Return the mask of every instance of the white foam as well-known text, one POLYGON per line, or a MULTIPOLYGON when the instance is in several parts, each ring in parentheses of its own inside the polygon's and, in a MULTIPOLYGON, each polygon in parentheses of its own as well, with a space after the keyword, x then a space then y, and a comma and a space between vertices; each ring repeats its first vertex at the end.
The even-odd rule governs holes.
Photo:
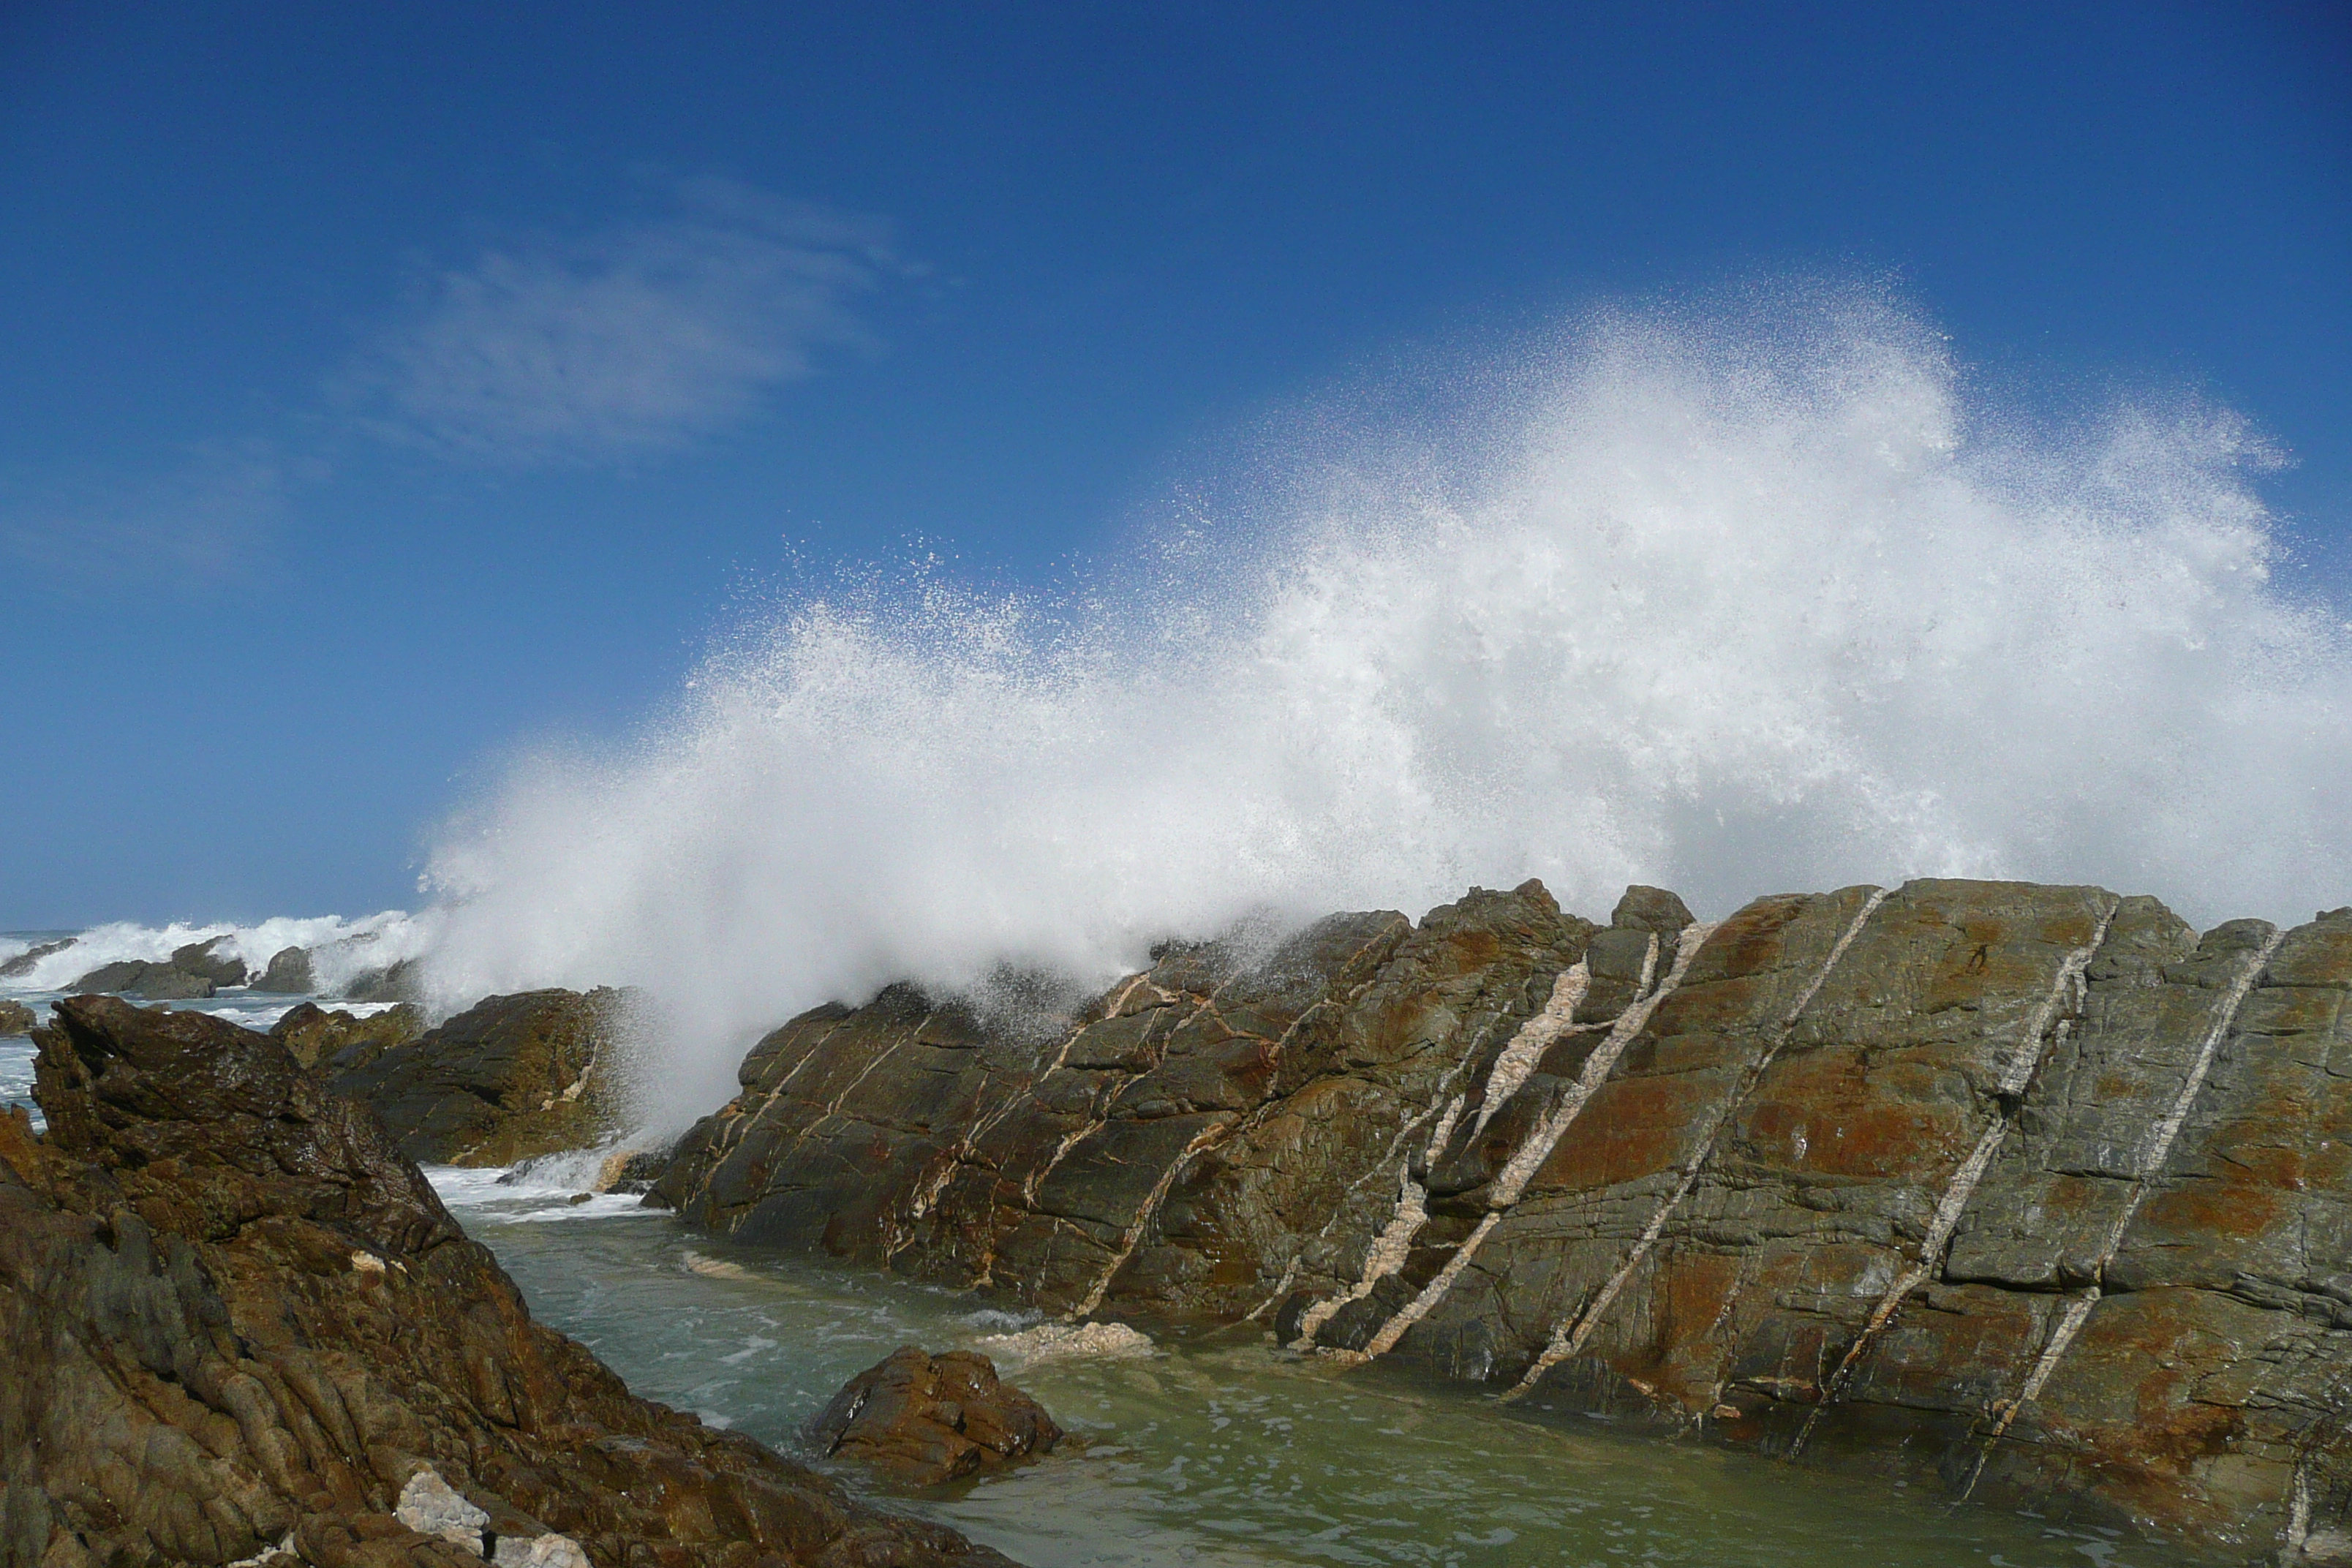
MULTIPOLYGON (((173 922, 159 927, 115 921, 76 933, 71 944, 36 962, 28 973, 0 983, 0 994, 62 992, 94 969, 121 961, 163 962, 179 947, 217 937, 224 939, 215 953, 241 960, 257 979, 276 952, 297 946, 310 952, 314 978, 321 994, 331 995, 360 975, 422 954, 432 943, 438 928, 438 914, 387 910, 352 921, 339 916, 271 918, 255 924, 173 922)), ((35 944, 14 937, 0 946, 0 963, 28 950, 35 944)))
POLYGON ((981 1337, 974 1346, 1009 1369, 1055 1361, 1076 1359, 1111 1360, 1150 1357, 1157 1352, 1151 1341, 1143 1333, 1123 1323, 1094 1321, 1081 1324, 1043 1323, 1015 1332, 981 1337))
POLYGON ((940 987, 975 984, 1009 961, 1107 984, 1164 936, 1213 933, 1246 916, 1428 904, 1539 875, 1570 908, 1603 914, 1626 881, 1661 883, 1717 915, 1756 894, 1941 874, 2084 880, 2160 895, 2194 919, 2307 913, 2352 889, 2352 661, 2338 621, 2273 583, 2280 546, 2250 478, 2270 457, 2227 416, 2138 408, 2062 428, 1973 395, 1932 330, 1871 298, 1809 296, 1765 303, 1737 322, 1618 318, 1498 370, 1445 426, 1324 441, 1239 483, 1234 517, 1047 602, 960 594, 928 579, 796 600, 707 662, 669 719, 606 754, 539 754, 439 840, 429 867, 448 925, 427 972, 446 1004, 538 984, 638 984, 668 1008, 658 1112, 683 1118, 725 1099, 748 1041, 799 1009, 911 976, 940 987))

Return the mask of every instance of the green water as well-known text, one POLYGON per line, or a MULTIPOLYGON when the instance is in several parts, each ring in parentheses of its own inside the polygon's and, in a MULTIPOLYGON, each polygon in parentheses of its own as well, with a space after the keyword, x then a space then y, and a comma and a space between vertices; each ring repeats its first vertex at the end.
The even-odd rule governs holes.
MULTIPOLYGON (((1617 1434, 1595 1423, 1520 1415, 1461 1389, 1430 1389, 1283 1355, 1260 1333, 1243 1329, 1162 1342, 1150 1360, 1043 1363, 1014 1374, 1077 1439, 1042 1463, 961 1489, 882 1499, 959 1528, 1035 1568, 1106 1564, 1402 1564, 1522 1565, 1705 1564, 1709 1568, 2161 1568, 2191 1560, 2134 1539, 1975 1508, 1950 1510, 1938 1498, 1679 1443, 1617 1434)), ((791 1451, 796 1430, 845 1381, 903 1342, 950 1349, 1022 1324, 971 1297, 728 1247, 614 1198, 567 1208, 556 1193, 493 1187, 478 1173, 436 1173, 457 1214, 499 1255, 543 1321, 586 1342, 639 1393, 739 1427, 791 1451)))

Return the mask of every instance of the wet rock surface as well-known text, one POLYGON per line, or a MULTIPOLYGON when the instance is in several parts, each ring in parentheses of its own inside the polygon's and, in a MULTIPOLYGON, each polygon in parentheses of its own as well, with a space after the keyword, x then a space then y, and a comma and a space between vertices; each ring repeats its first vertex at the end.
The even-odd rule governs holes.
MULTIPOLYGON (((606 989, 584 994, 555 989, 493 997, 408 1040, 383 1045, 381 1033, 390 1027, 369 1018, 337 1026, 345 1040, 323 1068, 336 1091, 364 1100, 378 1111, 405 1156, 424 1163, 503 1165, 551 1152, 591 1147, 615 1127, 619 993, 606 989)), ((320 1014, 296 1027, 320 1029, 335 1015, 320 1014)), ((415 1017, 414 1009, 394 1009, 378 1018, 415 1017)))
POLYGON ((1037 1401, 1002 1381, 987 1355, 955 1351, 934 1356, 908 1345, 850 1381, 807 1428, 808 1440, 821 1452, 865 1465, 900 1485, 926 1486, 944 1483, 1052 1452, 1063 1434, 1037 1401))
POLYGON ((1413 923, 1395 913, 1333 916, 1264 959, 1211 945, 1171 948, 1048 1038, 1017 1038, 904 987, 793 1019, 750 1053, 737 1098, 683 1138, 655 1194, 709 1229, 1008 1293, 1069 1316, 1260 1321, 1299 1350, 1479 1384, 1535 1409, 1596 1414, 1771 1454, 1937 1481, 1952 1495, 2020 1502, 2088 1522, 2130 1521, 2256 1560, 2326 1561, 2352 1507, 2352 910, 2284 931, 2250 921, 2197 933, 2154 900, 2082 887, 1927 880, 1763 899, 1710 924, 1660 889, 1631 889, 1605 927, 1562 912, 1539 885, 1471 895, 1413 923))
POLYGON ((11 1568, 289 1561, 341 1568, 502 1563, 906 1565, 1003 1564, 950 1531, 878 1513, 754 1442, 633 1396, 586 1349, 537 1324, 488 1250, 467 1239, 370 1110, 327 1089, 275 1042, 196 1013, 150 1013, 110 998, 72 998, 39 1035, 38 1090, 50 1131, 36 1139, 21 1111, 0 1117, 0 1335, 12 1368, 0 1387, 0 1560, 11 1568))
POLYGON ((35 1010, 22 1003, 7 1000, 0 1000, 0 1036, 21 1036, 26 1034, 38 1021, 35 1010))
POLYGON ((28 975, 42 960, 76 945, 77 938, 68 937, 38 944, 0 963, 0 979, 16 979, 28 975))

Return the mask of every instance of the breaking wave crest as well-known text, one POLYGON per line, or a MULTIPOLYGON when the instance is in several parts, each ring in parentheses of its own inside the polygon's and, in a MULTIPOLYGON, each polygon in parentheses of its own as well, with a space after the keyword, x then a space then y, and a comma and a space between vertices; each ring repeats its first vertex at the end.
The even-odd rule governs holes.
POLYGON ((2126 409, 2060 428, 1973 393, 1934 332, 1897 307, 1843 295, 1779 301, 1729 322, 1663 313, 1601 320, 1488 374, 1447 416, 1302 438, 1284 463, 1249 463, 1234 527, 1172 530, 1058 600, 961 593, 924 579, 803 597, 710 658, 669 717, 609 753, 536 755, 440 840, 429 871, 446 924, 427 973, 450 1000, 530 984, 640 984, 670 1010, 678 1110, 708 1109, 749 1037, 802 1007, 904 977, 969 988, 1013 966, 1094 980, 1139 963, 1152 941, 1358 907, 1422 909, 1466 887, 1541 877, 1569 907, 1602 913, 1626 881, 1665 884, 1716 914, 1757 893, 1940 874, 2083 880, 2159 894, 2193 918, 2296 913, 2352 896, 2345 628, 2274 582, 2282 542, 2251 480, 2273 458, 2236 419, 2210 411, 2126 409))

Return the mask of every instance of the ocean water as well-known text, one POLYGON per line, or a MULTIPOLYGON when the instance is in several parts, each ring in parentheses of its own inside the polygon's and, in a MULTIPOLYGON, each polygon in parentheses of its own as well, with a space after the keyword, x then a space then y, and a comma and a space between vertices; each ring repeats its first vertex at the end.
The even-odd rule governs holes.
MULTIPOLYGON (((1929 1496, 1503 1406, 1459 1389, 1430 1389, 1375 1371, 1347 1373, 1279 1351, 1260 1328, 1160 1337, 1147 1357, 999 1363, 1072 1434, 1065 1451, 1006 1476, 929 1493, 877 1493, 862 1473, 836 1472, 882 1502, 948 1522, 1034 1568, 1115 1565, 1444 1564, 1560 1568, 1641 1563, 1768 1568, 2171 1568, 2192 1560, 2143 1541, 1976 1507, 1954 1509, 1929 1496)), ((667 1215, 611 1197, 575 1206, 564 1184, 500 1184, 498 1173, 434 1171, 436 1184, 470 1233, 493 1247, 543 1321, 584 1341, 636 1391, 793 1451, 800 1430, 842 1384, 901 1344, 1004 1352, 983 1342, 1035 1322, 971 1297, 699 1238, 667 1215)))
MULTIPOLYGON (((1348 1373, 1282 1352, 1255 1326, 1181 1337, 1161 1332, 1145 1357, 1023 1362, 990 1342, 1039 1321, 981 1299, 696 1237, 669 1215, 614 1194, 576 1201, 576 1173, 556 1161, 522 1173, 434 1169, 427 1173, 468 1233, 493 1247, 541 1321, 584 1342, 638 1392, 798 1454, 799 1431, 842 1384, 901 1344, 984 1350, 1051 1411, 1071 1439, 1048 1460, 974 1484, 919 1493, 880 1491, 862 1472, 834 1467, 842 1481, 886 1504, 950 1523, 1034 1568, 1397 1564, 1570 1568, 1654 1563, 1707 1568, 2179 1568, 2199 1560, 2149 1541, 1979 1507, 1950 1508, 1932 1496, 1499 1405, 1457 1387, 1428 1388, 1378 1368, 1348 1373)), ((32 1048, 23 1037, 0 1039, 0 1104, 28 1101, 32 1048)))

